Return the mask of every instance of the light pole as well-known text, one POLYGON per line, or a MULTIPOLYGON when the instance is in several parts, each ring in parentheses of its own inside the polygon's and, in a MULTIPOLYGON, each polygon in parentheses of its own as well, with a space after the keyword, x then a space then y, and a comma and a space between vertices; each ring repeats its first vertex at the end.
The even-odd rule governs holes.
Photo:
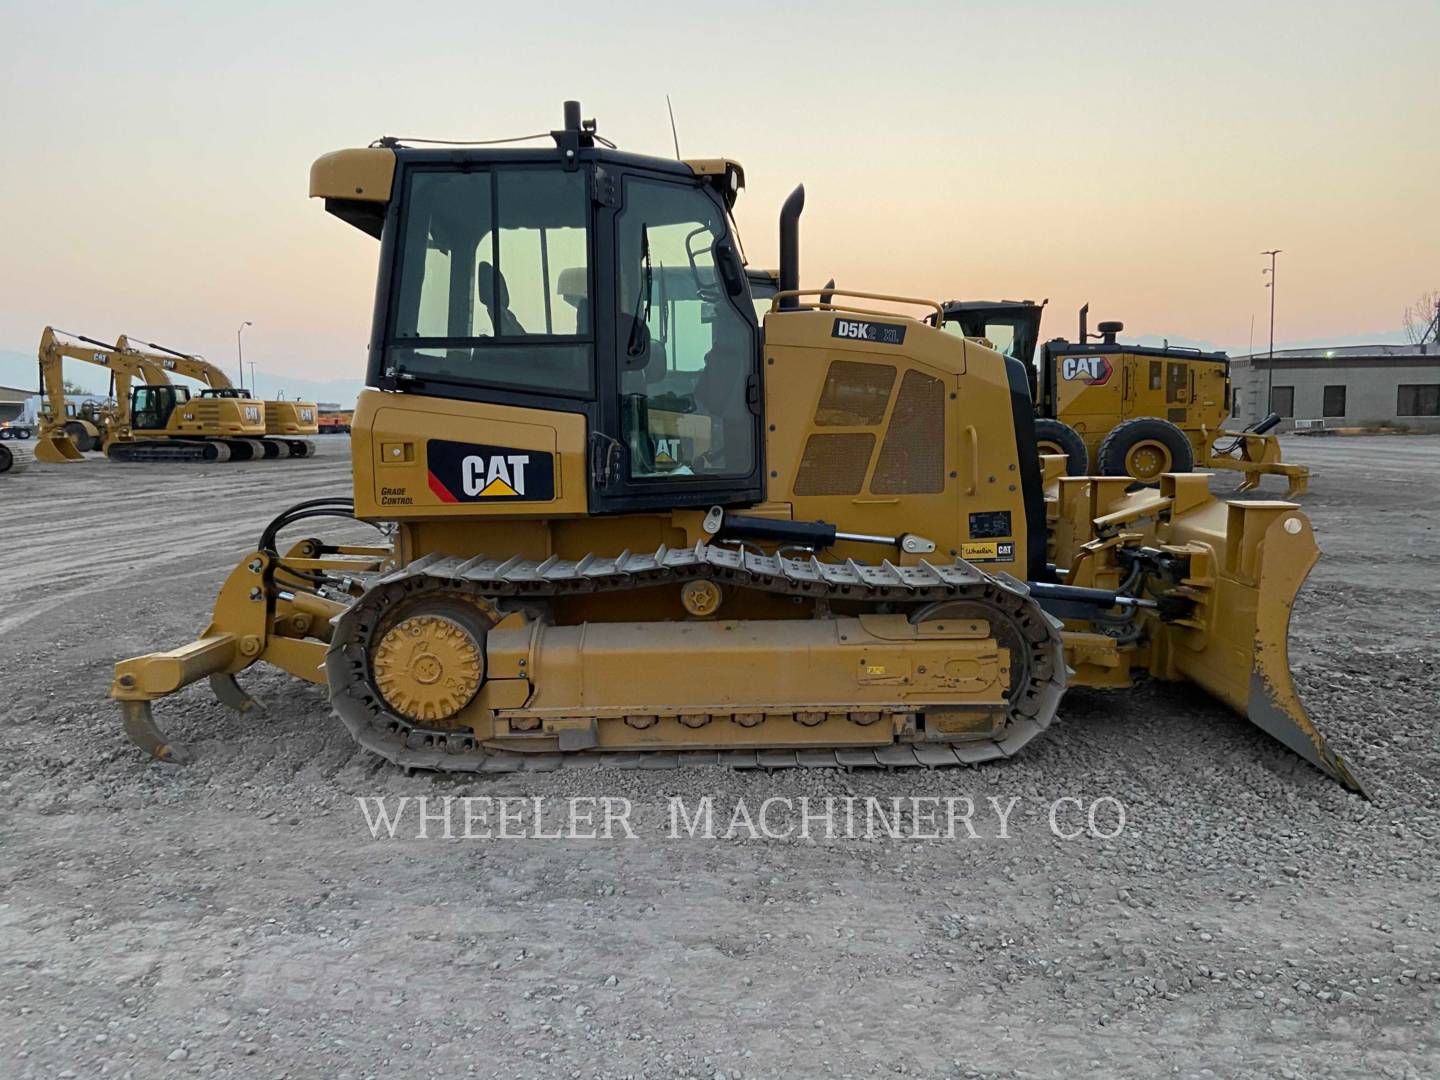
POLYGON ((243 322, 237 330, 237 357, 239 364, 239 376, 240 388, 244 390, 244 371, 243 350, 241 337, 245 327, 253 325, 251 321, 248 320, 243 322))
POLYGON ((1270 267, 1266 270, 1262 270, 1262 274, 1268 273, 1269 279, 1265 286, 1270 290, 1270 313, 1269 346, 1267 364, 1267 396, 1266 415, 1273 411, 1273 365, 1274 343, 1276 258, 1282 249, 1260 252, 1270 257, 1270 267))

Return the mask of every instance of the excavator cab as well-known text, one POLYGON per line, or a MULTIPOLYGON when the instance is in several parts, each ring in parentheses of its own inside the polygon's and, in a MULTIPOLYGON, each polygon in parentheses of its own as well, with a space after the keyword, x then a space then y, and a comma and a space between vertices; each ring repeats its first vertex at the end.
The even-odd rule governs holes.
POLYGON ((138 431, 157 431, 165 429, 176 406, 191 400, 188 388, 171 385, 141 385, 132 389, 130 409, 132 429, 138 431))
POLYGON ((252 399, 252 393, 247 389, 228 387, 222 388, 207 388, 200 391, 199 398, 244 399, 252 399))

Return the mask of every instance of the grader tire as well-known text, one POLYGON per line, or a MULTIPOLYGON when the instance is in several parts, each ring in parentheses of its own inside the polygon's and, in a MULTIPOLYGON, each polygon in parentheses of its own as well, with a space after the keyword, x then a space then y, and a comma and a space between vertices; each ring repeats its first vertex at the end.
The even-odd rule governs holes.
POLYGON ((1078 432, 1067 424, 1055 419, 1042 418, 1035 421, 1034 428, 1037 443, 1041 453, 1063 453, 1068 457, 1067 476, 1089 476, 1089 456, 1087 447, 1078 432))
POLYGON ((1098 448, 1097 465, 1101 474, 1111 476, 1129 476, 1140 485, 1155 486, 1163 473, 1185 473, 1193 470, 1193 449, 1185 434, 1175 425, 1165 420, 1152 417, 1141 417, 1122 422, 1109 432, 1098 448))

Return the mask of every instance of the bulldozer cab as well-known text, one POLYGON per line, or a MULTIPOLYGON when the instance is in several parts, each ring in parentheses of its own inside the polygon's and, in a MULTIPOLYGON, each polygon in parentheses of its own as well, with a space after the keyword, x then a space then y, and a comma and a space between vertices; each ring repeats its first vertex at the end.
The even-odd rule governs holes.
POLYGON ((176 406, 190 400, 190 393, 187 388, 170 385, 142 385, 134 388, 131 393, 130 409, 132 430, 137 431, 165 430, 176 406))
MULTIPOLYGON (((588 129, 557 131, 555 148, 432 150, 397 145, 333 154, 317 163, 311 191, 327 195, 327 210, 382 239, 382 268, 366 383, 377 389, 517 407, 542 424, 546 413, 583 415, 588 436, 587 499, 589 513, 755 502, 763 498, 759 329, 729 208, 741 183, 740 167, 728 162, 667 162, 597 147, 588 129), (382 205, 346 197, 360 187, 346 178, 374 174, 390 168, 390 190, 382 205)), ((516 469, 527 468, 526 483, 553 488, 558 478, 556 454, 522 454, 535 447, 477 431, 472 444, 434 455, 431 480, 457 501, 481 502, 518 493, 516 469), (468 474, 476 458, 485 463, 483 481, 468 474)))

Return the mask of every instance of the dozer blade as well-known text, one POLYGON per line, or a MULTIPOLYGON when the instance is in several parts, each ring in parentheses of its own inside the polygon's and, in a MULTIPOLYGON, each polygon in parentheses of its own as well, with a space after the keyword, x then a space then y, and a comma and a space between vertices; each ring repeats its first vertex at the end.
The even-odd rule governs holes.
POLYGON ((35 456, 38 461, 50 463, 64 463, 84 460, 84 455, 66 434, 42 436, 38 439, 35 449, 35 456))
POLYGON ((1287 670, 1282 689, 1257 671, 1252 677, 1248 719, 1257 726, 1351 790, 1370 800, 1369 793, 1340 757, 1332 751, 1299 702, 1287 670))
POLYGON ((1206 536, 1208 512, 1199 512, 1196 525, 1179 518, 1175 532, 1200 542, 1211 541, 1219 561, 1210 603, 1201 605, 1207 628, 1198 634, 1187 632, 1174 649, 1175 666, 1180 672, 1235 708, 1261 729, 1349 789, 1370 798, 1363 785, 1328 744, 1301 703, 1291 676, 1288 652, 1288 631, 1295 598, 1320 554, 1309 521, 1296 505, 1283 502, 1237 502, 1224 505, 1227 519, 1222 543, 1206 536))

